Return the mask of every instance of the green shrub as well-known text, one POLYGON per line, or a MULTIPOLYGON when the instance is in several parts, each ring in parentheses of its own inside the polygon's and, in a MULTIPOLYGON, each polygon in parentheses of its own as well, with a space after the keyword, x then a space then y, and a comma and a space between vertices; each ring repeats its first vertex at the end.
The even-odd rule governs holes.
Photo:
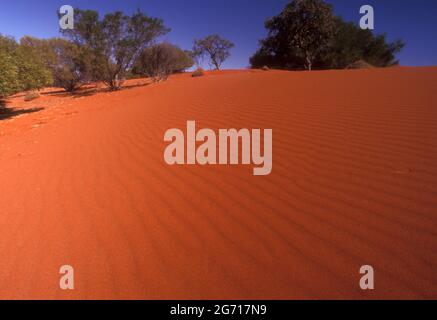
POLYGON ((92 63, 93 59, 92 53, 88 48, 80 46, 66 40, 60 39, 53 39, 51 44, 52 48, 56 53, 56 64, 52 68, 55 86, 62 87, 68 92, 72 92, 78 89, 83 85, 91 81, 92 79, 93 67, 92 63))
POLYGON ((18 76, 18 68, 14 63, 12 57, 8 54, 4 52, 0 51, 0 98, 3 98, 8 96, 19 91, 20 86, 18 76))
POLYGON ((0 35, 0 98, 4 98, 11 94, 18 92, 20 90, 20 86, 18 74, 18 67, 15 61, 13 56, 15 51, 18 46, 14 39, 13 39, 0 35))
POLYGON ((188 53, 177 46, 176 46, 166 42, 157 44, 145 49, 136 62, 132 71, 135 74, 145 75, 153 79, 154 82, 159 81, 166 80, 170 74, 184 71, 189 68, 194 64, 194 61, 188 53))
POLYGON ((45 65, 41 55, 33 47, 19 45, 14 39, 6 37, 0 35, 0 97, 4 97, 22 91, 26 91, 35 89, 39 89, 52 83, 52 79, 50 71, 45 65))
POLYGON ((91 81, 93 68, 91 50, 84 46, 80 46, 67 40, 59 38, 44 39, 40 39, 29 37, 23 37, 20 42, 22 47, 28 48, 27 50, 33 50, 41 59, 46 69, 50 71, 52 80, 54 86, 63 88, 69 92, 73 91, 79 88, 84 84, 91 81))
POLYGON ((21 90, 26 91, 36 89, 40 89, 44 87, 52 85, 53 81, 52 75, 50 71, 46 66, 41 56, 38 51, 33 48, 28 46, 24 46, 20 45, 17 49, 15 53, 15 57, 18 67, 19 79, 21 86, 21 90))

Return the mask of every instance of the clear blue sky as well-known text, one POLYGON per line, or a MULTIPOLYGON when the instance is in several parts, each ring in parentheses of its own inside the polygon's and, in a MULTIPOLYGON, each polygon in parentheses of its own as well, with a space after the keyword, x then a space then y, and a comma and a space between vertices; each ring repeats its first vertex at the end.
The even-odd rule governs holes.
MULTIPOLYGON (((0 33, 13 36, 18 39, 24 35, 29 35, 45 38, 59 35, 56 11, 65 3, 83 9, 94 9, 102 14, 117 10, 131 13, 139 8, 148 15, 164 19, 165 24, 173 30, 164 38, 186 49, 191 49, 194 38, 198 38, 213 33, 218 33, 234 42, 236 46, 233 50, 231 58, 225 63, 224 68, 242 68, 248 66, 248 60, 258 47, 258 40, 265 36, 264 21, 280 12, 289 0, 113 0, 7 0, 0 3, 0 33)), ((399 56, 402 65, 437 65, 437 0, 327 0, 332 4, 337 15, 341 15, 344 19, 359 22, 359 7, 364 4, 374 5, 375 13, 375 33, 388 33, 389 39, 401 38, 408 44, 399 56)))

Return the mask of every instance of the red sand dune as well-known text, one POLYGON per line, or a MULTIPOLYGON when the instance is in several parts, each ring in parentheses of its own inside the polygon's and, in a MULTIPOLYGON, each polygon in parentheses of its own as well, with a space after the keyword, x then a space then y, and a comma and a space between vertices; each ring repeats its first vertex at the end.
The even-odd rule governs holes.
POLYGON ((180 299, 203 298, 216 299, 373 298, 437 298, 437 85, 437 68, 395 68, 383 70, 304 72, 257 71, 214 73, 198 79, 183 75, 173 77, 167 82, 132 88, 116 92, 72 97, 53 92, 31 102, 23 102, 23 96, 13 98, 10 105, 19 108, 44 107, 41 111, 0 120, 0 298, 111 298, 180 299), (167 166, 163 160, 164 132, 170 128, 185 128, 186 120, 195 120, 198 127, 218 128, 273 128, 273 172, 267 176, 252 176, 252 166, 167 166), (65 264, 73 265, 75 272, 75 290, 65 291, 59 289, 59 267, 65 264), (362 291, 359 287, 359 267, 368 264, 375 268, 375 291, 362 291))

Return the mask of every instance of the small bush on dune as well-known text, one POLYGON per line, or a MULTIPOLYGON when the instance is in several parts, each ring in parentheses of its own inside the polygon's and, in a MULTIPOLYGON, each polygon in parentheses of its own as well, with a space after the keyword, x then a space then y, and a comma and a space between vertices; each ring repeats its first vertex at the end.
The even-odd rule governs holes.
POLYGON ((151 78, 155 82, 166 80, 170 74, 184 71, 192 66, 195 63, 189 54, 178 47, 169 43, 163 42, 165 43, 157 44, 145 49, 141 54, 136 63, 132 71, 135 74, 145 75, 151 78))
POLYGON ((374 66, 367 62, 363 60, 359 60, 353 63, 352 63, 345 68, 348 69, 369 69, 374 68, 374 66))
POLYGON ((40 94, 37 92, 30 92, 26 94, 24 98, 24 102, 25 100, 26 102, 34 100, 40 97, 40 94))
POLYGON ((205 71, 201 68, 199 68, 192 73, 192 77, 200 77, 205 75, 205 71))

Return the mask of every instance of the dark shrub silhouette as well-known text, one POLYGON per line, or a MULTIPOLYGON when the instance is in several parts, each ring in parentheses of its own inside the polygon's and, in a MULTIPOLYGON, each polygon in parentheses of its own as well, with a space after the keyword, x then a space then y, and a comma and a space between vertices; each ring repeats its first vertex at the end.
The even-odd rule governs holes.
POLYGON ((265 25, 269 32, 267 38, 260 41, 260 48, 250 59, 251 67, 260 68, 265 65, 276 68, 296 70, 305 69, 339 69, 344 68, 359 60, 363 60, 377 67, 384 67, 398 64, 395 55, 403 48, 404 43, 399 40, 391 43, 387 42, 385 35, 375 35, 369 30, 363 30, 353 23, 344 21, 340 18, 334 16, 331 6, 320 0, 292 0, 279 15, 268 20, 265 25))

